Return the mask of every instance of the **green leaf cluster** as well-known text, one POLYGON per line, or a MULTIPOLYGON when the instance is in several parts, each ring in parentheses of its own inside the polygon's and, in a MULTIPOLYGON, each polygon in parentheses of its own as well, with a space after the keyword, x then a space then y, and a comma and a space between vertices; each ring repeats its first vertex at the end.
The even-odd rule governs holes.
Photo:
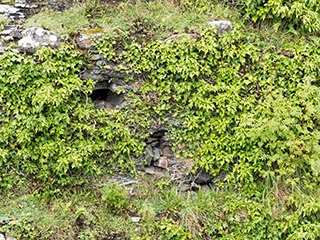
POLYGON ((89 96, 94 85, 93 81, 80 79, 80 72, 87 64, 83 57, 71 47, 67 46, 60 49, 54 50, 47 48, 42 49, 30 56, 23 56, 13 51, 8 51, 0 57, 0 148, 0 188, 13 188, 17 179, 23 180, 31 191, 38 190, 53 189, 64 186, 72 186, 82 184, 99 175, 117 169, 129 169, 133 171, 134 157, 139 155, 143 148, 139 135, 133 134, 132 124, 126 122, 126 118, 121 109, 110 111, 95 109, 89 96))
POLYGON ((237 0, 237 5, 245 12, 246 16, 255 22, 262 21, 271 21, 275 23, 277 27, 284 26, 289 27, 294 33, 296 29, 301 29, 307 32, 318 32, 320 29, 320 12, 319 5, 318 1, 314 0, 291 0, 287 1, 279 0, 237 0))
POLYGON ((266 183, 272 185, 281 181, 293 187, 299 182, 318 181, 319 169, 319 106, 319 78, 320 68, 318 56, 319 51, 317 38, 296 40, 293 44, 279 48, 265 42, 254 33, 243 33, 236 27, 232 33, 217 37, 213 29, 206 30, 199 36, 199 40, 191 40, 187 37, 181 40, 169 43, 159 41, 143 44, 133 43, 127 46, 121 55, 125 62, 135 73, 145 75, 148 79, 139 90, 140 98, 147 110, 169 126, 171 138, 176 148, 176 153, 180 152, 182 156, 194 159, 196 166, 205 169, 222 180, 221 184, 227 183, 254 192, 266 183))
POLYGON ((271 195, 264 199, 250 199, 243 197, 238 194, 230 194, 224 199, 224 203, 218 202, 219 198, 206 197, 206 200, 211 200, 210 210, 204 211, 204 217, 206 220, 203 227, 205 236, 217 239, 272 239, 316 239, 320 237, 319 220, 319 205, 316 198, 301 194, 293 193, 291 194, 278 192, 277 194, 283 194, 281 202, 279 196, 271 195))

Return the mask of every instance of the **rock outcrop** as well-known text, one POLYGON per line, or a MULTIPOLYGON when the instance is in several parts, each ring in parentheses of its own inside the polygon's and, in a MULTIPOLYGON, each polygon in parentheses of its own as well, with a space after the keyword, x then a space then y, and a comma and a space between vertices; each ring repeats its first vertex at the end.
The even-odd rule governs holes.
POLYGON ((37 27, 33 27, 27 29, 22 32, 22 38, 18 41, 18 45, 20 49, 20 51, 25 52, 31 53, 35 51, 37 48, 41 47, 45 47, 58 48, 61 44, 59 39, 60 39, 59 35, 56 34, 50 31, 37 27))

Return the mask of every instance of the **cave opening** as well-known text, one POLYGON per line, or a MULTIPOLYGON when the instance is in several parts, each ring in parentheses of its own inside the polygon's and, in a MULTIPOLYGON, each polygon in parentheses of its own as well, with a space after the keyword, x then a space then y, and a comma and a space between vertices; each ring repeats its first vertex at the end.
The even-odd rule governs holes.
POLYGON ((113 109, 118 106, 119 106, 124 102, 124 98, 123 94, 118 94, 114 92, 109 89, 96 89, 98 90, 94 90, 90 96, 89 96, 92 100, 96 108, 100 109, 103 108, 113 109))

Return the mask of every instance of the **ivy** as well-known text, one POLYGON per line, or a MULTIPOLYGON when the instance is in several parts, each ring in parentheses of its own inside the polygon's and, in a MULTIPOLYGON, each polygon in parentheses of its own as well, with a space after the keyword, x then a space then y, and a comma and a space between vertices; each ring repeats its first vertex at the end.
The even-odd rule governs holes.
POLYGON ((88 96, 91 92, 95 82, 88 80, 80 80, 79 73, 86 65, 85 59, 71 47, 67 46, 57 50, 46 48, 42 49, 30 56, 23 56, 12 51, 8 51, 0 57, 0 93, 1 122, 0 135, 0 188, 13 188, 12 179, 21 179, 29 184, 29 190, 55 189, 64 186, 72 186, 85 183, 92 178, 115 169, 124 169, 134 171, 133 158, 141 153, 143 146, 139 136, 133 134, 133 130, 123 117, 120 109, 109 112, 96 110, 88 96))
POLYGON ((170 43, 157 41, 140 44, 132 41, 125 43, 121 36, 107 36, 97 42, 98 51, 127 70, 139 75, 145 82, 128 93, 131 98, 126 107, 110 111, 96 110, 88 97, 94 83, 79 79, 79 73, 87 63, 73 48, 67 47, 57 50, 43 49, 31 56, 23 56, 9 51, 1 56, 0 82, 1 124, 1 185, 10 188, 10 179, 22 177, 38 187, 47 182, 52 186, 81 184, 90 176, 96 176, 108 169, 123 169, 135 171, 136 160, 142 153, 146 136, 149 128, 160 123, 167 125, 177 156, 193 158, 196 168, 204 168, 213 175, 219 177, 221 186, 227 183, 252 194, 266 183, 282 182, 290 186, 296 186, 302 173, 307 186, 309 181, 317 183, 319 174, 319 130, 319 58, 319 40, 315 38, 297 40, 290 45, 277 49, 269 45, 262 49, 263 42, 253 33, 245 32, 235 26, 233 33, 217 36, 212 28, 201 33, 198 40, 183 39, 170 43))
POLYGON ((297 30, 302 30, 311 33, 317 33, 320 29, 320 14, 317 0, 291 0, 287 1, 271 0, 266 1, 256 0, 238 0, 236 4, 240 9, 242 9, 246 16, 254 22, 271 21, 276 24, 274 26, 276 29, 280 27, 287 27, 293 33, 297 34, 297 30))
POLYGON ((319 132, 318 131, 319 93, 318 86, 319 72, 317 39, 302 40, 284 48, 276 50, 272 47, 261 49, 261 40, 248 33, 242 33, 236 26, 232 33, 217 37, 214 31, 209 29, 200 34, 200 40, 184 39, 170 43, 158 41, 144 44, 133 43, 128 45, 122 53, 122 60, 136 73, 144 75, 148 79, 139 90, 146 109, 155 117, 167 122, 177 154, 194 159, 197 167, 204 168, 215 176, 224 176, 222 181, 253 193, 258 190, 261 182, 272 184, 279 181, 295 187, 302 173, 310 181, 318 181, 319 132), (286 56, 282 51, 290 51, 293 57, 286 56))

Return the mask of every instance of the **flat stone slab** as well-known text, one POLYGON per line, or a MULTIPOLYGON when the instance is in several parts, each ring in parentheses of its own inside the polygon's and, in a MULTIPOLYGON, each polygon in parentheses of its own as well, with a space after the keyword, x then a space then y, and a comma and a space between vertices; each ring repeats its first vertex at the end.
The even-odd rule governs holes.
POLYGON ((0 4, 0 14, 15 14, 20 11, 19 9, 14 7, 10 5, 2 4, 0 4))
POLYGON ((20 13, 20 9, 17 8, 10 5, 4 4, 0 4, 0 16, 8 19, 9 20, 21 19, 25 18, 25 16, 21 11, 20 13))
POLYGON ((15 7, 24 9, 28 9, 37 8, 38 6, 39 5, 34 2, 36 1, 29 3, 29 1, 25 0, 24 0, 15 0, 15 7))

